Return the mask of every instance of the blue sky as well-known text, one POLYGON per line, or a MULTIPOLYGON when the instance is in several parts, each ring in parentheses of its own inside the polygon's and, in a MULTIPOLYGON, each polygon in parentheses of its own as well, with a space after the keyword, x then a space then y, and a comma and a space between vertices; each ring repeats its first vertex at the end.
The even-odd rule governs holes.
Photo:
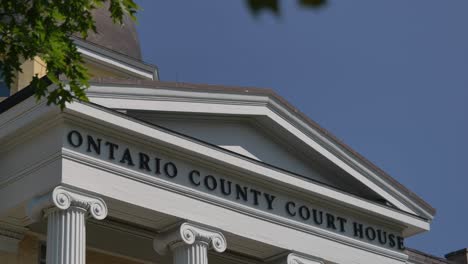
POLYGON ((305 10, 298 8, 295 1, 282 1, 282 16, 278 18, 266 13, 254 18, 246 8, 244 1, 201 0, 197 1, 172 0, 168 1, 139 1, 143 10, 139 15, 139 31, 144 60, 159 67, 161 80, 216 84, 265 87, 272 88, 309 116, 433 205, 439 210, 430 232, 407 240, 408 246, 441 256, 451 251, 468 247, 468 177, 467 173, 468 127, 468 66, 467 1, 457 0, 446 1, 426 0, 403 1, 365 0, 344 1, 330 0, 330 4, 322 10, 305 10))
POLYGON ((195 0, 172 0, 168 1, 139 1, 143 10, 139 14, 139 30, 144 60, 159 67, 161 80, 272 88, 309 116, 426 200, 439 211, 430 232, 407 240, 408 246, 441 256, 451 251, 468 247, 468 153, 468 103, 468 14, 468 2, 461 0, 442 1, 430 0, 361 0, 345 1, 329 0, 330 4, 322 10, 306 10, 298 8, 295 1, 282 1, 282 16, 278 18, 268 13, 253 17, 246 8, 244 1, 195 0))

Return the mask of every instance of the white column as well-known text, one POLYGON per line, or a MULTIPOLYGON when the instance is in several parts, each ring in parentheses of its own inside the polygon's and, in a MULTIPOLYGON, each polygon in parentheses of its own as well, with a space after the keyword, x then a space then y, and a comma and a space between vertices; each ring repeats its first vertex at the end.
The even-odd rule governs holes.
POLYGON ((227 247, 226 239, 222 233, 205 227, 190 223, 184 223, 174 230, 169 231, 162 234, 155 238, 153 246, 156 252, 162 255, 166 254, 169 250, 173 251, 174 264, 208 264, 208 250, 212 249, 220 253, 225 251, 227 247))
POLYGON ((280 257, 274 261, 271 262, 274 264, 322 264, 326 263, 321 259, 312 257, 297 253, 290 253, 281 257, 280 257))
POLYGON ((54 189, 52 193, 44 196, 36 200, 29 209, 31 218, 38 220, 40 216, 47 217, 48 221, 47 238, 47 247, 46 260, 47 264, 84 264, 86 259, 86 219, 89 215, 98 220, 104 219, 107 215, 107 207, 105 203, 102 199, 71 189, 59 186, 54 189))

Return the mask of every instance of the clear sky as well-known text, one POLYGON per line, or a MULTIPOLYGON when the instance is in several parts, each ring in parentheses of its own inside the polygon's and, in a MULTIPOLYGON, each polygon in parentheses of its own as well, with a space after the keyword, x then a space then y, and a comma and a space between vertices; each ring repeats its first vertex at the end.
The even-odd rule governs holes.
POLYGON ((462 0, 357 0, 347 1, 329 0, 330 4, 321 10, 306 10, 298 8, 295 1, 282 1, 282 15, 278 18, 268 13, 253 18, 243 1, 198 0, 140 1, 139 30, 144 60, 159 67, 161 80, 272 88, 306 114, 430 203, 438 212, 430 232, 407 240, 407 245, 439 256, 468 246, 468 107, 468 1, 462 0))
POLYGON ((441 256, 448 252, 468 246, 468 141, 466 137, 468 133, 468 2, 463 0, 442 1, 438 0, 357 0, 347 1, 329 0, 330 4, 322 10, 300 10, 294 1, 282 1, 283 14, 279 19, 267 13, 255 18, 247 10, 244 1, 195 0, 172 0, 168 1, 139 1, 143 10, 139 15, 139 31, 144 60, 159 67, 161 80, 201 83, 265 87, 272 88, 309 116, 426 200, 438 210, 431 232, 406 240, 408 246, 441 256))

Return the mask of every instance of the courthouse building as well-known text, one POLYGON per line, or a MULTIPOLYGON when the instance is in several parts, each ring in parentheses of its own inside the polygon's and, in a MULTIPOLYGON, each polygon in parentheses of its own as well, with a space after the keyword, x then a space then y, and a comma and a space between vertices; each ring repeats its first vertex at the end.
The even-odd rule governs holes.
POLYGON ((97 14, 99 34, 91 35, 88 40, 74 39, 93 78, 88 93, 90 103, 74 102, 63 110, 35 99, 33 87, 27 86, 33 74, 44 75, 47 66, 38 58, 24 63, 9 97, 0 102, 0 263, 16 264, 63 263, 69 264, 98 263, 214 264, 227 263, 258 264, 265 263, 304 264, 335 263, 340 264, 467 263, 467 250, 461 250, 439 258, 405 247, 404 239, 429 231, 435 209, 373 164, 341 142, 271 90, 251 88, 160 82, 157 67, 142 62, 139 44, 134 25, 128 21, 125 27, 114 27, 104 14, 97 14))

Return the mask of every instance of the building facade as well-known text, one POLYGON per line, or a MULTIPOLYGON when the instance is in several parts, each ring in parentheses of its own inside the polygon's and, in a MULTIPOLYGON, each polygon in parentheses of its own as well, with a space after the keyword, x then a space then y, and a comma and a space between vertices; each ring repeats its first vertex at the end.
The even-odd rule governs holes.
POLYGON ((47 66, 39 59, 23 64, 23 75, 19 75, 10 96, 0 103, 0 263, 65 263, 70 264, 99 263, 215 264, 220 263, 336 263, 340 264, 467 263, 466 250, 454 252, 445 259, 434 257, 405 247, 404 239, 428 231, 436 210, 363 157, 338 140, 271 90, 266 89, 160 82, 157 67, 142 62, 135 29, 131 22, 121 29, 112 26, 106 15, 97 13, 99 34, 90 36, 88 40, 74 39, 93 78, 88 93, 91 103, 73 102, 62 111, 34 98, 34 88, 26 85, 33 74, 44 74, 47 66))

